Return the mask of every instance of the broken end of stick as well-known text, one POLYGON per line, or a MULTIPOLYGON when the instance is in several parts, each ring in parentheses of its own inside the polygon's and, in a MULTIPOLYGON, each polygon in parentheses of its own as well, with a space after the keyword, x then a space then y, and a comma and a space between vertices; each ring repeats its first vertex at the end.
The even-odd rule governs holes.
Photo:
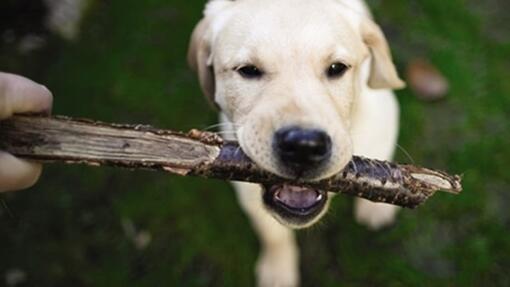
POLYGON ((417 185, 423 188, 426 188, 434 192, 437 191, 441 191, 453 194, 459 194, 462 190, 462 176, 457 175, 453 175, 453 176, 441 171, 427 169, 425 168, 418 168, 414 166, 407 165, 404 168, 408 170, 410 176, 413 180, 417 181, 417 185))
POLYGON ((446 190, 443 191, 454 194, 458 194, 462 192, 463 188, 462 187, 462 180, 463 176, 461 175, 454 175, 453 178, 452 185, 453 183, 452 189, 446 190))

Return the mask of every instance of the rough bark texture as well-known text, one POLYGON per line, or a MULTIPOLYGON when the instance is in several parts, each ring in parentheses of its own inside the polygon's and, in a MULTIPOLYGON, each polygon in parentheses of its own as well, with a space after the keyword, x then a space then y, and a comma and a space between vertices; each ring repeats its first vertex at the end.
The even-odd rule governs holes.
POLYGON ((266 184, 276 184, 287 183, 347 194, 362 197, 373 201, 390 203, 404 207, 413 208, 424 202, 438 190, 454 193, 458 193, 462 190, 459 176, 451 176, 443 172, 407 165, 401 165, 383 161, 373 160, 355 156, 342 172, 330 178, 315 182, 303 182, 298 179, 293 180, 281 178, 265 171, 257 166, 246 156, 235 142, 223 142, 220 137, 213 133, 193 130, 186 134, 172 131, 156 129, 145 125, 132 125, 112 124, 83 119, 74 119, 60 116, 50 117, 24 116, 16 116, 10 119, 0 122, 0 148, 22 158, 46 162, 62 162, 70 164, 85 164, 93 166, 115 166, 133 169, 142 169, 161 170, 180 175, 191 175, 228 180, 234 180, 266 184))

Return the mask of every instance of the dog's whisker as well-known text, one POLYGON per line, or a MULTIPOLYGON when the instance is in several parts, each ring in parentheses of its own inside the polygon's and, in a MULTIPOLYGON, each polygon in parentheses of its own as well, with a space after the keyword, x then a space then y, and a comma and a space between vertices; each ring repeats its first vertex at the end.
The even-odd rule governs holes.
POLYGON ((237 156, 238 152, 242 149, 241 148, 239 145, 234 152, 234 157, 237 156))
POLYGON ((217 133, 235 133, 238 131, 234 130, 221 130, 217 131, 217 133))
POLYGON ((403 152, 406 157, 410 160, 412 164, 415 164, 415 160, 413 158, 406 149, 401 146, 402 145, 396 144, 396 147, 403 152))
MULTIPOLYGON (((415 164, 415 160, 414 159, 410 154, 405 148, 398 144, 395 144, 395 145, 404 155, 412 164, 415 164)), ((366 135, 366 133, 350 133, 351 137, 360 137, 366 135)))
POLYGON ((358 169, 355 161, 352 161, 355 173, 358 173, 358 169))
POLYGON ((227 127, 231 126, 234 127, 238 126, 237 124, 233 123, 217 123, 219 124, 214 124, 204 128, 203 130, 208 131, 206 130, 211 130, 216 128, 227 127))
POLYGON ((217 131, 216 133, 220 135, 224 134, 227 135, 235 135, 237 134, 236 131, 217 131))

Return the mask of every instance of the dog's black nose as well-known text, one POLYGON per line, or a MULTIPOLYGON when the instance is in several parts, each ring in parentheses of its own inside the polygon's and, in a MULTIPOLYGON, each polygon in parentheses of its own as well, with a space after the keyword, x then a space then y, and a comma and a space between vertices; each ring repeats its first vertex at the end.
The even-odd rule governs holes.
POLYGON ((281 162, 290 168, 299 171, 303 171, 314 167, 326 161, 331 156, 331 138, 327 133, 321 130, 311 129, 305 129, 297 127, 290 127, 286 128, 283 128, 277 131, 274 136, 274 149, 281 162))

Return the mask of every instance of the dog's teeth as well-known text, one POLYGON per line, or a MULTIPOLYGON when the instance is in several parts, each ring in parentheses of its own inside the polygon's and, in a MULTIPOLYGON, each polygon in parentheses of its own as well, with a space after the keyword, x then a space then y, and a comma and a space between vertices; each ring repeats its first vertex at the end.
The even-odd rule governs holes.
POLYGON ((321 201, 323 197, 323 195, 321 194, 319 194, 316 199, 316 201, 321 201))

